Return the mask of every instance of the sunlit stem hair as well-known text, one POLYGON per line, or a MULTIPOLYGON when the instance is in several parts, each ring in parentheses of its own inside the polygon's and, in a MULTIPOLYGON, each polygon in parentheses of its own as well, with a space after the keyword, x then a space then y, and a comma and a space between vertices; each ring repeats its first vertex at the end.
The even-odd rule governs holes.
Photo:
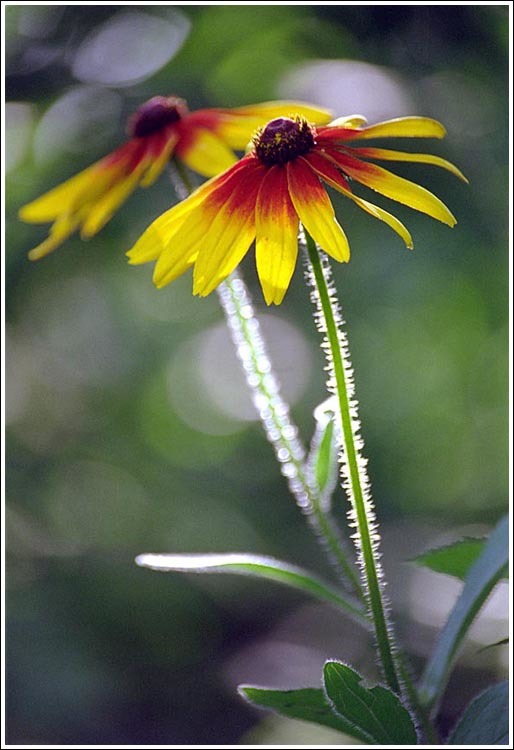
POLYGON ((321 496, 306 462, 306 451, 298 435, 298 429, 291 419, 289 407, 281 395, 278 380, 274 374, 258 320, 255 315, 247 288, 238 272, 234 273, 218 287, 218 295, 222 305, 237 353, 242 365, 252 398, 267 437, 274 449, 282 474, 286 477, 290 491, 302 511, 306 515, 333 561, 355 590, 360 593, 360 584, 354 568, 348 561, 344 551, 344 542, 321 496))
POLYGON ((339 438, 339 458, 343 487, 350 501, 349 523, 355 530, 353 537, 356 547, 369 611, 373 621, 377 647, 384 676, 390 688, 399 694, 401 688, 393 632, 388 614, 389 606, 381 585, 382 572, 380 563, 379 540, 366 465, 366 460, 361 453, 363 446, 358 415, 358 404, 354 397, 354 383, 347 338, 343 328, 343 318, 332 279, 330 266, 324 253, 320 252, 311 236, 304 230, 304 240, 308 257, 306 278, 311 291, 311 299, 315 307, 315 321, 319 331, 323 335, 322 348, 325 354, 328 374, 327 387, 330 393, 335 395, 340 421, 336 433, 339 438))
MULTIPOLYGON (((274 372, 265 341, 246 285, 239 272, 235 271, 216 289, 238 357, 240 361, 251 396, 266 435, 273 448, 290 491, 298 506, 307 518, 316 535, 345 584, 362 599, 363 591, 356 569, 346 555, 346 545, 341 533, 330 512, 330 508, 316 484, 313 474, 308 465, 305 448, 298 434, 298 428, 291 419, 290 408, 282 396, 279 382, 274 372)), ((189 177, 180 162, 173 161, 170 175, 177 194, 183 200, 192 190, 189 177)))

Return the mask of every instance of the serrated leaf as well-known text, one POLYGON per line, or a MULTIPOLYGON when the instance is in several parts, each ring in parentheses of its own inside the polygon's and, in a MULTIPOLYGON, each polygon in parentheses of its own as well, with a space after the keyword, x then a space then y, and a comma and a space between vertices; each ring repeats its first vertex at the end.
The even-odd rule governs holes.
POLYGON ((404 707, 396 694, 379 684, 369 689, 362 684, 362 676, 348 666, 336 661, 330 661, 325 664, 324 671, 325 692, 330 703, 339 716, 349 723, 356 731, 368 736, 372 744, 395 745, 412 745, 418 743, 415 727, 408 710, 404 707))
POLYGON ((464 746, 477 745, 507 745, 509 741, 509 691, 507 682, 502 682, 488 688, 473 700, 467 707, 447 741, 447 744, 464 746))
POLYGON ((417 565, 426 567, 436 572, 454 576, 463 580, 471 567, 481 554, 486 543, 486 539, 480 539, 464 538, 454 543, 437 548, 432 549, 418 556, 410 561, 417 565))
POLYGON ((270 580, 287 585, 336 606, 352 617, 365 627, 369 628, 369 621, 360 604, 301 568, 270 557, 244 553, 204 554, 156 554, 148 553, 137 556, 136 563, 140 566, 163 572, 218 573, 245 575, 270 580))
POLYGON ((240 694, 251 703, 262 708, 268 708, 283 716, 315 723, 335 729, 365 742, 369 742, 369 736, 357 730, 349 723, 342 718, 333 713, 326 699, 322 689, 310 688, 284 691, 261 688, 250 686, 240 686, 238 689, 240 694))
POLYGON ((463 589, 441 632, 422 679, 419 693, 421 702, 427 706, 432 706, 441 695, 460 646, 466 633, 480 609, 496 584, 505 573, 508 560, 508 517, 501 520, 488 539, 480 556, 471 567, 465 579, 463 589))

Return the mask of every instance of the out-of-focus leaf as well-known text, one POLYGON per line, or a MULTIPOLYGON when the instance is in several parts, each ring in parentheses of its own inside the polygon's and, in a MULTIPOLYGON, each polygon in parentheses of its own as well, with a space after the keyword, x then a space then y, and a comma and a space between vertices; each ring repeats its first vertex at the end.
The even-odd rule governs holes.
POLYGON ((319 490, 320 503, 324 506, 329 506, 332 493, 337 484, 338 472, 337 449, 335 433, 334 415, 335 405, 332 397, 317 407, 314 413, 316 421, 316 429, 311 444, 311 448, 308 460, 308 466, 319 490))
POLYGON ((467 707, 447 741, 447 744, 464 746, 479 745, 506 745, 509 741, 509 694, 508 683, 505 681, 489 687, 472 701, 467 707))
POLYGON ((459 647, 467 631, 495 585, 505 573, 508 560, 508 518, 504 517, 499 523, 490 536, 480 556, 471 567, 465 579, 464 587, 440 635, 424 673, 420 688, 420 700, 427 706, 433 705, 443 690, 459 647))
POLYGON ((505 645, 509 643, 509 637, 505 637, 505 638, 499 640, 493 643, 487 644, 479 649, 476 653, 481 653, 492 648, 499 647, 497 646, 505 645))
POLYGON ((365 626, 370 625, 359 603, 339 592, 330 585, 318 579, 299 567, 269 557, 245 553, 201 554, 156 554, 148 553, 137 556, 136 563, 140 566, 163 572, 226 573, 245 575, 266 579, 291 586, 337 607, 342 610, 365 626))
POLYGON ((330 661, 325 664, 324 673, 325 691, 330 703, 337 714, 350 724, 352 731, 346 731, 354 736, 367 736, 372 744, 395 745, 412 745, 418 743, 415 726, 409 713, 395 693, 379 685, 369 688, 361 684, 363 678, 356 671, 339 662, 330 661))
POLYGON ((426 567, 436 572, 442 573, 464 579, 470 568, 482 552, 486 542, 486 539, 480 539, 464 538, 454 543, 430 550, 410 560, 418 566, 426 567))
POLYGON ((268 708, 286 717, 317 723, 337 730, 368 743, 371 737, 357 729, 343 718, 333 712, 326 698, 322 689, 310 688, 284 691, 261 688, 250 686, 241 686, 237 689, 243 697, 253 704, 263 708, 268 708))

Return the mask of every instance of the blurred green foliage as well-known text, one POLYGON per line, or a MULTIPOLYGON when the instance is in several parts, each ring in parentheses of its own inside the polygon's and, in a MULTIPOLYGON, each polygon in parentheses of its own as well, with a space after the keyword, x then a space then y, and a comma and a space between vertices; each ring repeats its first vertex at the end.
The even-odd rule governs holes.
MULTIPOLYGON (((19 223, 17 208, 121 144, 126 116, 151 95, 177 93, 192 107, 236 105, 274 98, 307 98, 345 115, 357 110, 371 118, 420 113, 440 119, 448 128, 447 140, 425 147, 454 161, 470 179, 469 188, 428 167, 402 165, 396 171, 433 189, 459 218, 454 231, 400 206, 394 211, 410 227, 417 248, 410 254, 387 228, 336 197, 337 210, 352 245, 352 262, 334 271, 346 315, 378 517, 393 531, 401 519, 417 524, 401 554, 411 557, 439 532, 479 524, 486 530, 503 514, 507 501, 507 231, 508 9, 504 6, 330 6, 179 6, 11 5, 6 8, 7 305, 8 673, 8 741, 12 743, 235 744, 261 718, 235 696, 236 682, 263 682, 257 666, 269 666, 269 684, 293 687, 315 681, 325 657, 340 657, 368 675, 374 670, 365 641, 357 641, 350 624, 339 622, 330 641, 326 619, 314 645, 298 596, 251 581, 178 578, 135 568, 133 556, 144 551, 256 551, 325 570, 323 556, 290 498, 257 422, 236 418, 218 389, 234 370, 229 342, 201 366, 195 358, 211 348, 223 316, 215 298, 192 298, 190 277, 156 293, 149 268, 128 268, 124 254, 141 232, 175 197, 164 176, 154 188, 136 193, 98 237, 86 243, 74 237, 44 262, 30 265, 25 253, 45 235, 45 229, 19 223), (283 673, 279 660, 263 657, 285 642, 295 645, 298 674, 283 673), (197 371, 203 423, 195 422, 196 396, 184 380, 197 371), (291 617, 289 636, 281 627, 291 617)), ((269 330, 292 331, 274 341, 284 381, 301 372, 293 398, 295 416, 307 440, 314 428, 312 411, 324 396, 322 359, 300 268, 281 308, 265 311, 251 257, 242 264, 259 309, 269 315, 269 330)), ((474 660, 463 681, 452 684, 449 722, 495 666, 474 660)), ((435 633, 412 618, 407 604, 399 616, 414 657, 423 659, 435 633)), ((248 409, 241 386, 234 381, 235 404, 248 409)), ((337 493, 338 517, 344 522, 345 500, 337 493)), ((266 731, 251 735, 267 743, 266 731)))

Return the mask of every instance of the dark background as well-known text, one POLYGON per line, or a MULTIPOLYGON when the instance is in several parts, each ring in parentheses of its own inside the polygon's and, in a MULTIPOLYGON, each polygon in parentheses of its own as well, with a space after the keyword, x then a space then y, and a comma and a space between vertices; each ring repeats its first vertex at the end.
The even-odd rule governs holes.
MULTIPOLYGON (((242 682, 288 687, 318 685, 324 658, 342 658, 372 678, 376 673, 370 644, 343 617, 282 588, 247 579, 164 575, 136 568, 132 559, 140 552, 251 551, 274 555, 332 577, 327 561, 290 497, 247 400, 216 298, 194 299, 189 275, 158 293, 151 284, 151 268, 129 268, 124 253, 150 222, 175 199, 165 176, 148 191, 138 191, 99 235, 87 243, 74 237, 41 264, 27 262, 26 252, 45 236, 45 228, 20 224, 17 208, 121 144, 127 115, 152 95, 174 93, 188 100, 190 107, 233 106, 275 98, 302 98, 331 108, 339 116, 358 112, 372 121, 410 114, 437 117, 449 131, 444 142, 407 143, 406 149, 435 152, 455 162, 471 180, 468 187, 434 167, 399 165, 396 171, 434 190, 460 221, 452 230, 406 208, 378 200, 408 224, 417 248, 411 254, 388 228, 336 197, 337 211, 352 244, 353 261, 334 270, 348 325, 377 514, 382 524, 385 566, 399 630, 419 670, 460 587, 452 579, 417 569, 404 561, 429 546, 487 532, 507 508, 507 260, 508 6, 293 6, 279 6, 11 6, 6 8, 7 330, 7 628, 7 741, 22 744, 327 744, 341 741, 341 735, 259 713, 239 700, 235 687, 242 682)), ((265 308, 250 255, 243 265, 305 439, 313 433, 313 408, 324 399, 323 365, 300 265, 283 306, 265 308)), ((448 728, 471 696, 506 673, 506 647, 478 653, 480 647, 506 636, 506 598, 502 588, 474 628, 448 692, 441 722, 448 728)), ((340 490, 335 495, 336 514, 344 523, 345 501, 340 490)))

